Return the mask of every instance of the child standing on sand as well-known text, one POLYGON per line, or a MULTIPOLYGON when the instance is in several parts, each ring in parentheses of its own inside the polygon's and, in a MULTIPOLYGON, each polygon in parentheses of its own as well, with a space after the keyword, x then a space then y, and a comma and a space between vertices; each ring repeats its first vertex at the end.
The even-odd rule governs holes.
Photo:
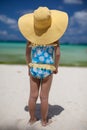
POLYGON ((47 117, 48 115, 48 106, 49 92, 50 90, 53 77, 53 74, 55 74, 58 72, 58 68, 60 55, 59 38, 63 35, 67 27, 68 21, 68 17, 66 13, 61 11, 55 10, 50 10, 46 7, 40 7, 32 13, 27 14, 21 17, 20 18, 18 22, 19 28, 21 32, 28 41, 26 48, 26 59, 28 66, 29 70, 30 82, 30 93, 28 105, 29 106, 30 120, 29 119, 30 124, 32 124, 37 121, 37 117, 35 115, 36 102, 39 95, 39 89, 40 91, 41 109, 41 122, 43 126, 45 126, 50 123, 47 117), (41 90, 40 88, 41 86, 41 90))

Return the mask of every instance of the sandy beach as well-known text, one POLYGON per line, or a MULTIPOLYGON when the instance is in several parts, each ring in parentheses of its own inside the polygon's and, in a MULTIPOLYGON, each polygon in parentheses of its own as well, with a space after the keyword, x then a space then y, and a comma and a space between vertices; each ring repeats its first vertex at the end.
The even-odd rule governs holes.
POLYGON ((0 65, 0 130, 54 130, 87 130, 87 100, 86 102, 87 96, 87 68, 77 67, 59 67, 59 73, 56 75, 54 75, 53 81, 50 92, 49 99, 49 111, 48 115, 50 119, 51 117, 52 123, 45 127, 42 127, 40 121, 40 100, 38 97, 36 112, 36 114, 39 119, 35 124, 31 125, 27 124, 29 117, 27 103, 28 105, 29 89, 29 83, 28 70, 26 65, 0 65))

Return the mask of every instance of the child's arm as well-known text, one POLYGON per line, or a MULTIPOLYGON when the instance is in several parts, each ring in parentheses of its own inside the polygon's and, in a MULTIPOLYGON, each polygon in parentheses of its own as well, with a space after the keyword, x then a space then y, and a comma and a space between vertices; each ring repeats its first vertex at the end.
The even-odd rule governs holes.
POLYGON ((57 41, 57 46, 55 48, 55 64, 56 70, 54 72, 55 74, 58 73, 58 69, 60 57, 60 50, 59 41, 57 41))
MULTIPOLYGON (((31 61, 31 47, 29 47, 30 43, 31 42, 27 42, 26 49, 26 62, 28 66, 28 70, 29 68, 29 64, 31 61)), ((28 71, 29 73, 29 70, 28 71)))

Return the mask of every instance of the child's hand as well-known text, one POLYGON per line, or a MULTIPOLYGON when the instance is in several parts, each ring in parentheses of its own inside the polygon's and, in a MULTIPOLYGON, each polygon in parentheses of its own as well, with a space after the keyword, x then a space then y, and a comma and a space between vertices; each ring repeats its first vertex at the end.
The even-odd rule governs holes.
POLYGON ((58 72, 58 69, 57 69, 52 72, 55 74, 59 73, 58 72))

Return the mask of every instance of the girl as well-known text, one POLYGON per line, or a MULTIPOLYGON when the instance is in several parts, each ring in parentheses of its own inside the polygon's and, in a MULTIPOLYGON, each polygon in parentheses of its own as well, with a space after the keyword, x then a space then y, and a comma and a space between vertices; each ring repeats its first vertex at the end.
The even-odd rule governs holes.
POLYGON ((26 60, 29 68, 30 84, 30 93, 28 105, 29 105, 30 120, 29 121, 31 124, 35 122, 37 119, 35 115, 36 102, 39 94, 39 89, 40 91, 41 109, 41 115, 42 119, 41 121, 43 126, 46 126, 49 122, 47 118, 48 114, 48 101, 49 93, 53 77, 53 73, 55 73, 55 75, 58 71, 58 69, 60 54, 59 42, 58 41, 60 38, 64 33, 67 27, 68 21, 68 17, 67 13, 61 11, 55 10, 50 10, 46 7, 40 7, 37 9, 32 13, 26 14, 19 18, 18 23, 19 28, 24 37, 28 40, 27 46, 26 49, 26 60), (41 85, 41 90, 40 88, 41 85))

